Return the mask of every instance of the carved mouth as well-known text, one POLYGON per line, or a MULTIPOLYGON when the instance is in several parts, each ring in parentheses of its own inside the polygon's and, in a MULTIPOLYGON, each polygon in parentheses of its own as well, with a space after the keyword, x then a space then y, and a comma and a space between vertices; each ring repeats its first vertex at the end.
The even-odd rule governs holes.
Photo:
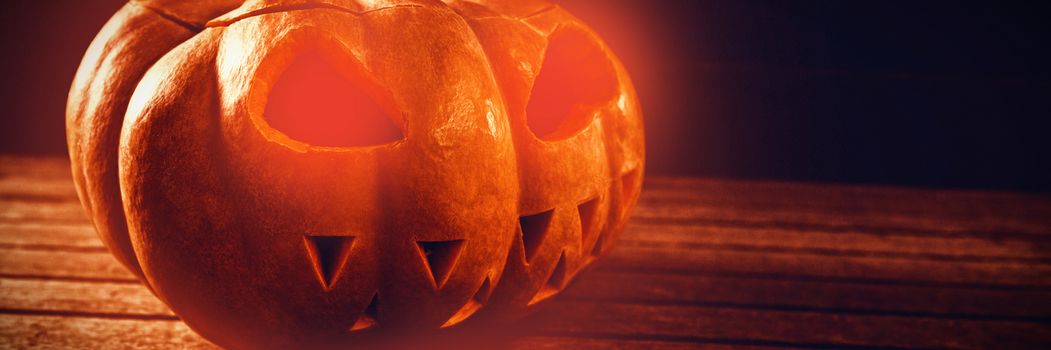
MULTIPOLYGON (((307 254, 313 264, 315 274, 325 291, 330 291, 341 276, 349 257, 354 253, 356 236, 350 235, 305 235, 304 240, 307 254)), ((415 242, 420 262, 428 272, 434 289, 439 290, 443 288, 454 270, 468 241, 460 240, 429 241, 421 240, 415 242)), ((609 230, 603 228, 603 223, 600 219, 601 196, 593 196, 576 205, 575 211, 579 218, 580 232, 580 247, 582 256, 588 242, 596 235, 585 264, 602 253, 605 247, 609 230)), ((551 224, 557 209, 553 208, 542 212, 519 217, 522 264, 528 266, 533 262, 551 230, 551 224)), ((532 305, 557 295, 565 286, 572 274, 567 265, 567 250, 563 247, 557 260, 547 278, 526 305, 532 305)), ((484 307, 493 291, 494 287, 491 274, 482 280, 476 291, 441 327, 451 327, 464 321, 484 307)), ((377 291, 349 330, 354 332, 375 328, 381 323, 380 297, 377 291)), ((623 174, 619 180, 611 184, 610 192, 616 191, 625 204, 636 196, 639 174, 638 168, 623 174)), ((609 219, 618 219, 621 213, 607 213, 609 219)), ((609 205, 611 211, 616 207, 609 205)))
MULTIPOLYGON (((347 262, 354 249, 355 235, 308 235, 303 238, 307 254, 311 261, 318 279, 325 291, 330 291, 341 276, 347 262)), ((421 262, 429 272, 435 289, 441 289, 447 281, 460 257, 464 246, 465 240, 450 240, 446 241, 416 241, 421 262)), ((441 326, 444 328, 457 324, 465 320, 475 313, 488 301, 492 287, 491 276, 487 276, 473 296, 441 326)), ((377 291, 373 296, 358 318, 350 328, 351 333, 376 328, 380 323, 380 299, 377 291)))
MULTIPOLYGON (((551 209, 534 215, 523 216, 519 219, 521 228, 524 264, 528 265, 532 263, 541 245, 550 231, 550 225, 555 209, 551 209)), ((556 295, 563 289, 568 278, 566 251, 564 247, 553 269, 545 282, 526 305, 532 305, 556 295)), ((595 196, 577 205, 576 210, 580 225, 580 246, 583 250, 593 232, 599 229, 597 220, 600 197, 595 196)))
MULTIPOLYGON (((609 227, 604 228, 598 218, 601 197, 595 196, 577 205, 577 212, 579 220, 581 233, 580 247, 582 252, 591 236, 598 232, 598 236, 595 241, 584 264, 587 265, 604 252, 610 232, 609 227)), ((525 216, 520 219, 522 229, 525 264, 531 262, 537 250, 547 233, 553 209, 541 213, 530 216, 525 216)), ((619 181, 611 184, 610 193, 618 192, 620 200, 623 204, 619 212, 612 211, 617 208, 609 204, 609 210, 606 222, 613 222, 621 219, 627 213, 623 209, 637 194, 638 188, 637 183, 640 179, 641 171, 637 167, 621 174, 619 181)), ((547 280, 527 304, 532 305, 558 294, 565 286, 571 275, 566 266, 566 251, 563 250, 547 280)))

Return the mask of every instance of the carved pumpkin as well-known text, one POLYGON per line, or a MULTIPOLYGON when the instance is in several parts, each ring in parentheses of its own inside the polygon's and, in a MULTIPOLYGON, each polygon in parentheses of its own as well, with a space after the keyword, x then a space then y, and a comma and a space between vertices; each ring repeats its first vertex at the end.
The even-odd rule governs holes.
POLYGON ((537 1, 302 1, 217 1, 142 0, 129 3, 108 22, 87 52, 72 86, 67 113, 68 142, 78 194, 107 248, 193 329, 219 345, 251 348, 292 347, 351 342, 397 331, 439 329, 479 320, 515 317, 560 291, 575 274, 608 249, 624 223, 641 187, 644 158, 641 112, 625 69, 592 31, 559 7, 537 1))

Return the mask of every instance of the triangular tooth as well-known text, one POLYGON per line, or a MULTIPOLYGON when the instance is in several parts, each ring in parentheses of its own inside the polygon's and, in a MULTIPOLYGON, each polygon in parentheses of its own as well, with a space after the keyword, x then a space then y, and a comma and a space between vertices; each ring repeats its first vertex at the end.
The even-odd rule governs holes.
POLYGON ((378 293, 373 295, 373 296, 369 304, 363 312, 351 327, 351 331, 359 331, 372 328, 378 325, 379 316, 378 297, 378 293))
POLYGON ((472 297, 467 302, 467 303, 451 316, 441 327, 442 328, 450 327, 464 321, 480 309, 488 299, 491 293, 491 281, 489 277, 486 277, 482 284, 472 297))
POLYGON ((564 285, 566 278, 566 259, 564 251, 558 261, 554 270, 545 285, 556 290, 560 290, 564 285))
POLYGON ((533 215, 524 216, 520 216, 521 236, 525 253, 526 263, 531 262, 537 252, 549 230, 550 223, 553 215, 553 209, 533 215))
POLYGON ((597 215, 598 210, 599 198, 595 197, 577 206, 581 228, 581 245, 582 249, 587 240, 595 229, 595 218, 597 215))
POLYGON ((491 282, 491 277, 486 277, 482 284, 471 299, 479 303, 483 303, 487 302, 491 294, 492 289, 491 282))
POLYGON ((333 236, 309 235, 304 237, 304 242, 309 256, 314 266, 315 272, 324 288, 329 289, 340 276, 348 257, 354 241, 354 236, 333 236))
POLYGON ((621 203, 627 204, 632 198, 635 194, 635 183, 637 182, 640 172, 638 168, 636 168, 624 173, 621 177, 621 203))
POLYGON ((416 242, 425 265, 430 272, 436 287, 440 289, 448 279, 455 265, 458 260, 463 247, 463 240, 451 240, 447 241, 418 241, 416 242))
POLYGON ((540 289, 534 297, 528 304, 531 305, 548 298, 558 293, 563 287, 566 281, 567 272, 565 252, 562 252, 558 261, 556 264, 554 269, 545 284, 540 289))
POLYGON ((593 257, 597 257, 602 254, 607 236, 606 232, 600 232, 598 237, 595 243, 592 248, 590 255, 593 257))

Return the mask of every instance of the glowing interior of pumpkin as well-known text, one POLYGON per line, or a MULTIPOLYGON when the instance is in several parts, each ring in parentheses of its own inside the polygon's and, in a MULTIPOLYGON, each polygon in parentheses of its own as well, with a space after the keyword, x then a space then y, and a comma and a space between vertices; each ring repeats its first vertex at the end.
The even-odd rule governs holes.
POLYGON ((315 146, 340 147, 366 146, 390 143, 404 138, 401 129, 394 124, 390 115, 379 106, 365 89, 353 77, 337 68, 339 64, 323 52, 315 49, 301 53, 285 70, 270 91, 264 116, 270 126, 291 138, 315 146))

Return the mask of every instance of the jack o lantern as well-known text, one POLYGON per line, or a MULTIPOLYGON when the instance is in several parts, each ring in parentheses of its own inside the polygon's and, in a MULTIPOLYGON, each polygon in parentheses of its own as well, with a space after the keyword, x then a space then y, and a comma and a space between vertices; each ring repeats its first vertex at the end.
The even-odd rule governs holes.
POLYGON ((111 19, 91 45, 74 80, 67 109, 68 142, 77 192, 107 248, 193 329, 219 345, 242 348, 281 348, 347 343, 403 331, 441 329, 481 320, 517 317, 560 291, 568 280, 611 247, 638 195, 644 166, 643 120, 626 70, 595 34, 563 9, 540 1, 306 0, 205 1, 143 0, 130 2, 111 19))

